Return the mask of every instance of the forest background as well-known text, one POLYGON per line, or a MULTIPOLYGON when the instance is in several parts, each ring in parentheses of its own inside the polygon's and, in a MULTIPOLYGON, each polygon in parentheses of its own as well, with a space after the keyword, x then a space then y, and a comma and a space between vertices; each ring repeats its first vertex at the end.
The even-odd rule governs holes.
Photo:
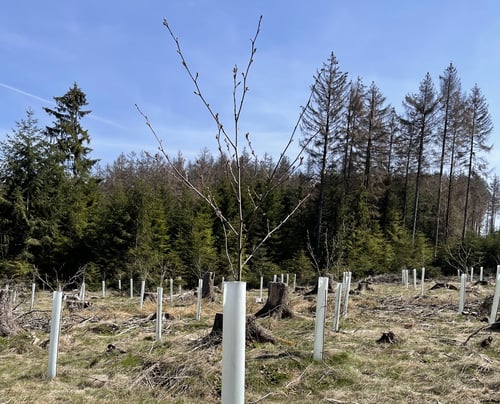
MULTIPOLYGON (((299 282, 312 282, 319 272, 337 274, 349 269, 356 278, 378 273, 397 271, 404 267, 426 267, 429 274, 441 272, 447 274, 479 265, 491 270, 499 263, 500 237, 495 224, 499 203, 500 179, 489 175, 488 154, 491 150, 488 140, 493 128, 487 102, 479 86, 463 90, 456 68, 450 63, 435 81, 427 73, 415 91, 404 98, 401 112, 389 104, 376 84, 347 76, 332 52, 315 74, 310 101, 303 110, 296 141, 305 151, 300 161, 265 154, 259 158, 253 151, 250 136, 244 153, 237 158, 242 171, 243 193, 243 210, 252 220, 245 230, 248 252, 313 189, 305 204, 255 253, 242 278, 255 287, 259 278, 285 272, 297 274, 299 282), (276 167, 287 179, 269 189, 268 183, 276 167), (255 212, 255 198, 261 198, 255 212)), ((201 199, 178 182, 164 155, 139 152, 119 156, 114 162, 103 167, 91 155, 91 135, 84 127, 85 118, 91 114, 85 93, 75 82, 65 95, 54 97, 55 107, 44 107, 53 124, 42 128, 30 109, 0 145, 0 272, 4 278, 43 279, 48 283, 69 279, 83 270, 89 284, 133 276, 158 282, 167 277, 181 278, 186 286, 193 286, 207 270, 230 279, 232 274, 226 260, 236 240, 222 230, 220 217, 201 199)), ((214 155, 206 148, 195 159, 187 160, 180 153, 172 160, 176 169, 197 185, 211 190, 211 196, 224 217, 237 222, 236 202, 227 167, 236 163, 224 153, 214 155)))

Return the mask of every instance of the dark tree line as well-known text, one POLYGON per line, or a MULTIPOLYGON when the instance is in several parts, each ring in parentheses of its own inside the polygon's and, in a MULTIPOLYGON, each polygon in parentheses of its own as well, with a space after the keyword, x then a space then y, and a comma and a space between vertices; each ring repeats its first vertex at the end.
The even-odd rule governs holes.
MULTIPOLYGON (((254 216, 245 232, 245 244, 249 250, 314 186, 313 196, 260 248, 246 268, 242 278, 256 284, 261 274, 268 277, 278 273, 296 273, 300 281, 311 281, 317 273, 350 269, 357 276, 398 270, 403 266, 436 268, 445 271, 452 269, 450 255, 475 246, 470 260, 490 268, 498 262, 499 235, 495 228, 500 188, 497 176, 487 183, 488 136, 493 131, 486 100, 477 85, 467 93, 463 91, 454 65, 447 66, 436 87, 427 73, 415 93, 406 95, 400 115, 374 83, 364 84, 361 78, 350 80, 332 53, 314 77, 313 94, 301 120, 302 142, 308 157, 306 167, 271 189, 256 213, 255 202, 273 170, 289 171, 291 162, 282 158, 277 166, 271 155, 258 160, 250 151, 238 155, 242 188, 253 192, 241 192, 243 213, 254 216)), ((35 272, 51 279, 68 279, 84 267, 88 282, 139 277, 159 281, 167 277, 180 277, 191 286, 208 270, 227 277, 230 273, 226 255, 238 250, 241 241, 223 231, 221 223, 206 203, 179 183, 172 168, 161 155, 135 154, 119 156, 112 164, 102 168, 91 157, 90 136, 81 123, 89 113, 85 93, 75 84, 63 97, 54 97, 56 108, 44 108, 54 121, 49 127, 41 128, 30 110, 0 145, 0 269, 2 277, 29 277, 35 272)), ((238 224, 238 205, 227 174, 227 161, 205 150, 193 161, 187 161, 179 154, 173 164, 194 183, 207 188, 225 218, 238 224)))

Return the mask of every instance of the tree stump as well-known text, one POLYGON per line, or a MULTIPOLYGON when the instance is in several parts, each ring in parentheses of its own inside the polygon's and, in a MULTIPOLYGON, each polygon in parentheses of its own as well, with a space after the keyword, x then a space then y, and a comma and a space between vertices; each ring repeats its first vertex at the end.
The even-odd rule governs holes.
POLYGON ((19 331, 19 326, 14 319, 13 314, 13 304, 14 292, 6 288, 0 290, 0 336, 4 337, 14 335, 19 331))
POLYGON ((373 291, 373 289, 370 285, 370 282, 366 281, 361 281, 359 282, 358 283, 357 288, 356 290, 360 293, 364 291, 373 291))
MULTIPOLYGON (((257 324, 255 316, 248 315, 246 319, 246 326, 245 328, 246 332, 245 336, 246 342, 255 342, 264 343, 266 342, 275 343, 275 338, 270 331, 257 324)), ((209 335, 203 339, 204 343, 218 344, 222 342, 223 324, 223 313, 216 313, 212 329, 209 335)))
POLYGON ((458 290, 458 286, 457 288, 455 285, 447 283, 448 282, 435 282, 435 284, 428 290, 433 290, 445 288, 446 289, 454 290, 458 290))
POLYGON ((288 288, 285 283, 277 282, 269 282, 268 287, 268 297, 264 307, 255 314, 255 317, 258 318, 269 316, 279 319, 289 317, 293 317, 293 312, 289 305, 288 298, 288 288))
POLYGON ((217 337, 222 338, 223 322, 223 313, 216 313, 215 316, 213 326, 210 335, 211 338, 217 337))
POLYGON ((273 344, 276 342, 275 338, 270 331, 257 324, 255 316, 248 315, 246 323, 246 342, 253 342, 264 343, 269 342, 273 344))
POLYGON ((384 332, 380 338, 375 342, 379 343, 383 343, 392 344, 396 342, 397 342, 397 340, 396 335, 391 331, 387 331, 389 332, 384 332))
POLYGON ((202 298, 204 299, 208 299, 212 301, 215 300, 214 281, 214 273, 212 272, 207 272, 203 275, 202 294, 202 298))
MULTIPOLYGON (((319 282, 319 278, 317 278, 316 281, 314 288, 308 292, 307 292, 303 295, 306 296, 317 295, 318 291, 319 282)), ((334 286, 333 286, 335 281, 334 280, 333 275, 330 274, 324 275, 329 278, 328 287, 328 292, 334 292, 334 286)))

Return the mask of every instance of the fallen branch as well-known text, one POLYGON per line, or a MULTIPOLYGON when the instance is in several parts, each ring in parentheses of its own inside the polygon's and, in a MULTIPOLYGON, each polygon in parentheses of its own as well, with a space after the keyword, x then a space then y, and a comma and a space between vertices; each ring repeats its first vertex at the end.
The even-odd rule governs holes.
POLYGON ((484 326, 479 328, 478 329, 468 336, 466 340, 461 344, 464 346, 465 346, 470 339, 481 331, 487 328, 488 328, 488 326, 484 326))

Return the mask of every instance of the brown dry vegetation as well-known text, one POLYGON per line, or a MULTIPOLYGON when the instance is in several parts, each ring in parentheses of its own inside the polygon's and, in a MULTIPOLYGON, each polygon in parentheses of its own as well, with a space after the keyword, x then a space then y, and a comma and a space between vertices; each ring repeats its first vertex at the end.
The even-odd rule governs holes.
MULTIPOLYGON (((248 344, 246 354, 246 402, 252 403, 500 403, 500 334, 486 330, 473 333, 488 324, 480 321, 489 315, 480 306, 494 292, 493 285, 468 285, 466 314, 458 314, 458 291, 448 289, 428 290, 434 284, 430 281, 422 298, 419 289, 405 288, 398 283, 374 283, 371 290, 350 297, 348 317, 341 320, 339 334, 332 331, 333 296, 329 297, 328 317, 324 361, 315 363, 312 359, 315 299, 290 292, 291 305, 296 315, 286 320, 258 319, 259 324, 272 331, 277 340, 276 344, 248 344), (392 330, 397 340, 391 344, 376 343, 382 334, 392 330), (480 342, 492 336, 490 346, 482 347, 480 342)), ((173 317, 164 321, 162 342, 155 341, 154 321, 147 317, 155 312, 155 303, 146 303, 141 311, 137 300, 114 295, 103 298, 95 294, 90 308, 63 313, 57 378, 51 381, 46 381, 48 326, 52 296, 47 292, 38 294, 34 312, 27 313, 27 303, 18 306, 15 313, 18 321, 26 330, 13 337, 0 338, 0 403, 36 402, 152 402, 192 403, 220 401, 221 377, 221 346, 207 346, 205 337, 210 333, 215 313, 221 311, 220 295, 212 302, 203 303, 201 321, 195 321, 196 303, 193 295, 175 300, 174 307, 167 299, 163 309, 173 317)), ((247 313, 256 313, 263 306, 255 302, 257 291, 249 291, 247 313)))

